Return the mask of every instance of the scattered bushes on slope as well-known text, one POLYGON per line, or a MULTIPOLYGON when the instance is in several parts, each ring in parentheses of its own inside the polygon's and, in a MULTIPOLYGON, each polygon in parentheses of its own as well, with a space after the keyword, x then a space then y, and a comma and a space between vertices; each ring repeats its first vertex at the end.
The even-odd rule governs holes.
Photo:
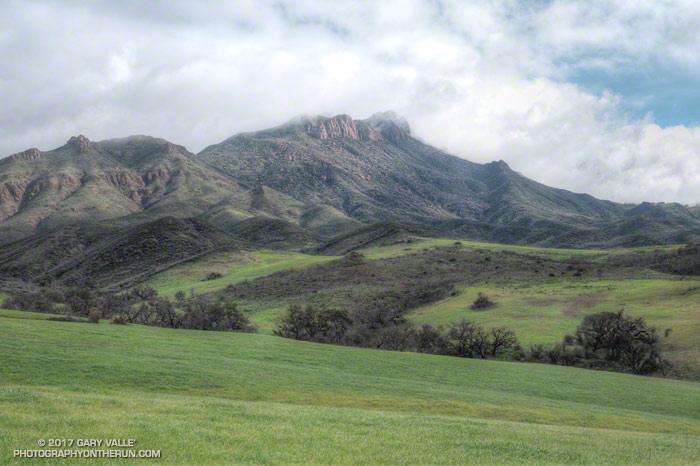
POLYGON ((547 345, 532 345, 527 351, 520 346, 515 332, 505 327, 485 328, 478 323, 466 319, 452 323, 445 328, 425 324, 417 329, 400 315, 380 315, 357 312, 349 313, 343 310, 291 304, 279 319, 274 333, 279 336, 295 339, 340 345, 367 347, 400 351, 412 351, 469 358, 493 358, 612 370, 643 375, 659 373, 666 375, 671 365, 661 356, 660 337, 655 328, 647 326, 643 319, 626 316, 623 311, 593 314, 585 317, 574 335, 568 335, 560 342, 547 345))

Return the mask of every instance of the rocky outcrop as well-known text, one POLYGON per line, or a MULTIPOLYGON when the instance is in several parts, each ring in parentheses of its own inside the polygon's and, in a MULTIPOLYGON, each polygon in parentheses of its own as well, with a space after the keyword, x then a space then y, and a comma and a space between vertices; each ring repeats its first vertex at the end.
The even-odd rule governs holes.
POLYGON ((382 140, 381 135, 371 127, 362 123, 358 125, 349 115, 338 115, 332 118, 318 117, 312 120, 305 120, 301 125, 304 132, 308 135, 315 138, 324 139, 347 138, 357 140, 382 140))
POLYGON ((10 182, 0 185, 0 222, 14 215, 18 210, 26 189, 26 182, 10 182))
POLYGON ((13 161, 30 160, 34 160, 40 158, 42 154, 37 148, 31 148, 24 151, 10 156, 9 159, 13 161))
POLYGON ((302 128, 309 136, 321 139, 327 139, 345 137, 353 139, 359 139, 356 126, 351 118, 347 115, 339 115, 332 118, 327 118, 319 117, 314 120, 303 123, 302 128))
POLYGON ((409 138, 411 133, 409 125, 403 117, 398 116, 392 111, 373 114, 368 120, 354 120, 348 115, 338 115, 330 118, 320 117, 302 120, 301 127, 308 136, 324 140, 328 139, 345 138, 366 141, 379 141, 386 140, 395 142, 409 138))
POLYGON ((66 145, 75 149, 79 152, 82 153, 94 148, 93 143, 86 137, 82 135, 78 135, 80 136, 75 136, 70 138, 66 144, 66 145))
POLYGON ((74 192, 82 186, 81 180, 72 176, 63 174, 57 175, 50 175, 32 182, 27 187, 23 196, 22 202, 27 202, 38 197, 43 194, 48 193, 64 193, 63 199, 74 192))
POLYGON ((158 167, 142 175, 143 182, 146 184, 149 184, 155 181, 162 181, 167 180, 171 178, 173 174, 165 167, 158 167))
POLYGON ((16 202, 20 202, 23 196, 26 187, 26 183, 20 182, 8 182, 0 186, 0 202, 9 201, 16 202))
POLYGON ((376 113, 368 119, 363 121, 365 123, 380 134, 384 139, 395 142, 409 138, 411 133, 410 128, 405 118, 399 116, 393 111, 388 111, 386 112, 376 113))

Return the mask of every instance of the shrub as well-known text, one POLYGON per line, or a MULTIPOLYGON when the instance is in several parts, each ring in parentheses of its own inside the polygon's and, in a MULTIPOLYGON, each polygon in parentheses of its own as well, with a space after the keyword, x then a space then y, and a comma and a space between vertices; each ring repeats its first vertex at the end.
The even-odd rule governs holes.
POLYGON ((383 328, 375 332, 373 348, 380 349, 398 351, 405 351, 414 349, 416 345, 415 338, 415 332, 410 324, 402 324, 400 325, 391 325, 383 328))
POLYGON ((97 305, 102 312, 102 317, 108 318, 114 315, 126 314, 131 306, 128 294, 124 294, 118 295, 114 293, 106 293, 101 295, 97 299, 97 305))
POLYGON ((534 362, 546 362, 546 349, 545 345, 541 344, 532 344, 529 348, 527 359, 534 362))
POLYGON ((65 296, 67 313, 71 313, 75 315, 87 317, 91 309, 96 307, 97 303, 97 298, 94 292, 87 288, 72 288, 66 292, 65 296))
POLYGON ((141 301, 149 301, 157 297, 158 295, 157 291, 153 287, 141 285, 134 288, 127 294, 130 299, 141 301))
POLYGON ((89 312, 88 321, 89 323, 98 324, 102 315, 102 313, 98 310, 93 310, 89 312))
POLYGON ((211 272, 205 277, 205 281, 214 280, 223 277, 223 274, 222 274, 218 272, 211 272))
POLYGON ((341 344, 345 342, 346 335, 353 322, 346 311, 335 309, 319 309, 309 305, 302 307, 296 304, 289 304, 285 314, 279 319, 275 335, 301 340, 314 341, 325 343, 341 344))
POLYGON ((291 304, 287 307, 285 315, 278 319, 277 328, 272 332, 276 335, 297 340, 310 340, 315 334, 315 327, 314 323, 315 317, 311 305, 304 308, 296 304, 291 304))
POLYGON ((123 325, 127 325, 128 324, 127 320, 124 316, 120 315, 115 315, 117 316, 112 317, 111 324, 123 325))
POLYGON ((484 310, 489 308, 495 305, 495 304, 487 295, 480 291, 476 300, 472 303, 471 309, 475 311, 480 310, 484 310))
POLYGON ((514 332, 506 327, 495 327, 490 330, 489 334, 490 356, 496 356, 518 345, 518 340, 514 332))
MULTIPOLYGON (((574 335, 566 335, 560 344, 547 348, 546 357, 552 364, 581 365, 591 368, 606 368, 616 370, 628 370, 636 374, 666 373, 670 368, 670 364, 661 356, 660 337, 656 328, 647 326, 642 318, 635 318, 625 315, 623 310, 616 312, 607 311, 585 316, 574 335)), ((531 357, 542 360, 539 348, 531 348, 531 357)))
POLYGON ((197 296, 186 301, 183 309, 182 328, 204 330, 233 331, 252 333, 257 331, 256 327, 250 324, 249 320, 244 316, 235 303, 220 301, 213 301, 203 296, 197 296))

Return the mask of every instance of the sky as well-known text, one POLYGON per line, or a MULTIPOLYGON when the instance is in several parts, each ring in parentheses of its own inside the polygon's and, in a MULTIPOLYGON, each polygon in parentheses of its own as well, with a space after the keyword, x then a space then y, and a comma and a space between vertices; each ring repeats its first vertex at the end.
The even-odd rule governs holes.
POLYGON ((460 157, 480 163, 503 159, 515 170, 542 183, 621 202, 662 201, 696 205, 700 197, 700 1, 635 0, 467 1, 462 0, 290 1, 65 1, 0 0, 0 158, 35 146, 46 151, 63 145, 72 135, 83 134, 94 141, 140 133, 164 138, 197 152, 236 133, 274 127, 296 116, 348 114, 363 119, 378 111, 394 110, 408 120, 415 136, 460 157))

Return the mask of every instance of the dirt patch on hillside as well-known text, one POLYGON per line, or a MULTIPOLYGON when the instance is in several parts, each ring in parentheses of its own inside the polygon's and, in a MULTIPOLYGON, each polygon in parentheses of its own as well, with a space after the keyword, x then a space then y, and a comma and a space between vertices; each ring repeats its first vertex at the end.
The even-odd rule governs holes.
POLYGON ((586 311, 594 307, 601 302, 603 296, 575 296, 577 297, 557 298, 533 297, 528 297, 524 298, 525 303, 532 306, 540 307, 544 307, 556 305, 563 305, 562 313, 568 316, 581 317, 587 313, 586 311))
POLYGON ((523 299, 528 305, 544 307, 562 303, 562 300, 557 298, 530 297, 527 297, 523 299))
POLYGON ((563 314, 568 316, 581 317, 586 314, 586 311, 596 306, 601 300, 600 296, 595 297, 587 296, 580 296, 567 299, 563 310, 563 314))

